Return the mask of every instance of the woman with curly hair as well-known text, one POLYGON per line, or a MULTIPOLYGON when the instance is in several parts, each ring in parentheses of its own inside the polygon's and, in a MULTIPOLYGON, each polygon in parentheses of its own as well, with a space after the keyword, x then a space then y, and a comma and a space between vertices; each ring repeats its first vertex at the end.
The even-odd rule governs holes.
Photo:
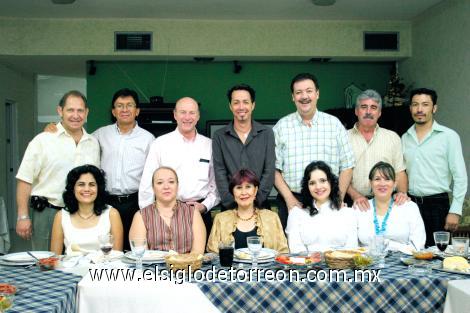
POLYGON ((357 229, 355 213, 352 208, 342 207, 342 203, 339 190, 338 179, 332 172, 330 167, 324 161, 314 161, 306 167, 302 181, 302 186, 301 191, 303 208, 295 207, 290 211, 286 230, 289 246, 291 253, 298 253, 305 250, 312 251, 322 251, 330 249, 347 248, 353 248, 357 247, 357 229))
POLYGON ((73 169, 68 173, 66 181, 66 186, 63 196, 65 208, 56 213, 52 229, 51 244, 51 251, 59 255, 63 253, 63 247, 65 246, 66 255, 72 251, 71 244, 78 245, 80 249, 87 250, 100 250, 98 237, 101 235, 111 234, 114 238, 113 250, 122 250, 123 242, 123 229, 121 219, 117 210, 106 205, 105 203, 107 194, 105 188, 105 180, 104 173, 94 165, 83 165, 73 169))

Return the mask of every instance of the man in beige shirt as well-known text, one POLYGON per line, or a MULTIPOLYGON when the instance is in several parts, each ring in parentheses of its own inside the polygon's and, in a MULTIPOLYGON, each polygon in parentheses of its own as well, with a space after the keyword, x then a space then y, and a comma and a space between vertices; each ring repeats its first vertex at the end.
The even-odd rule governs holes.
POLYGON ((32 239, 32 250, 49 250, 51 229, 55 213, 65 206, 61 195, 65 189, 66 176, 70 170, 79 165, 88 164, 99 166, 100 162, 100 148, 97 140, 86 132, 83 127, 89 112, 85 96, 77 91, 70 91, 63 96, 56 110, 61 118, 61 122, 57 125, 58 131, 54 133, 45 132, 38 135, 29 143, 17 174, 17 201, 18 215, 16 229, 19 236, 27 240, 32 239), (31 196, 30 204, 33 209, 31 221, 28 200, 31 196))
POLYGON ((353 176, 352 181, 348 188, 347 193, 354 202, 353 206, 362 210, 369 210, 369 203, 367 197, 371 196, 371 192, 369 180, 369 172, 374 165, 380 161, 390 163, 395 169, 397 180, 397 193, 395 197, 396 204, 401 204, 409 199, 407 195, 408 183, 403 156, 400 137, 395 132, 379 127, 377 122, 381 115, 382 101, 380 94, 373 90, 366 90, 357 97, 355 111, 358 121, 353 128, 348 130, 349 139, 356 159, 356 165, 353 171, 353 176))

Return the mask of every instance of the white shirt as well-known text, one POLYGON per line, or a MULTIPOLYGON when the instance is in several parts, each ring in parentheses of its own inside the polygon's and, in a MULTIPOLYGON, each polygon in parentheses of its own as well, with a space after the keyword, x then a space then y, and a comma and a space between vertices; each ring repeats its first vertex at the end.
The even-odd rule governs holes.
POLYGON ((136 124, 134 128, 129 132, 125 134, 121 134, 117 124, 112 124, 98 129, 92 134, 98 139, 101 149, 101 166, 106 174, 107 189, 111 194, 116 195, 130 194, 138 191, 139 186, 147 155, 151 144, 155 138, 151 133, 143 129, 136 124))
POLYGON ((58 131, 54 133, 44 132, 39 134, 29 143, 17 174, 16 178, 32 185, 32 190, 31 195, 41 196, 46 197, 51 204, 63 207, 64 203, 62 198, 62 194, 65 190, 66 178, 70 170, 80 165, 91 164, 100 167, 100 154, 99 145, 97 139, 90 135, 82 128, 83 134, 78 144, 76 144, 72 136, 66 132, 61 123, 57 123, 57 127, 58 131))
POLYGON ((152 176, 154 172, 158 167, 163 166, 171 167, 177 172, 179 184, 178 189, 178 199, 184 202, 205 199, 202 203, 209 210, 219 202, 219 197, 216 188, 212 157, 212 144, 210 139, 197 133, 194 141, 188 141, 177 129, 174 131, 157 138, 152 144, 146 160, 144 169, 139 189, 139 207, 143 208, 154 202, 155 197, 152 186, 152 176))
POLYGON ((308 209, 294 207, 289 214, 286 229, 289 247, 291 253, 298 253, 306 250, 302 240, 302 236, 306 236, 309 243, 308 251, 324 251, 329 249, 348 248, 357 248, 357 225, 354 210, 348 207, 344 207, 339 210, 332 209, 330 200, 319 207, 317 207, 318 215, 310 216, 308 209))
MULTIPOLYGON (((390 240, 388 249, 392 251, 400 251, 408 253, 415 249, 410 242, 413 242, 417 249, 423 249, 426 239, 424 224, 417 205, 413 201, 409 201, 400 206, 393 205, 386 226, 385 238, 390 240)), ((366 211, 356 211, 358 222, 358 238, 361 246, 370 246, 375 236, 375 226, 373 221, 374 211, 372 200, 369 200, 370 209, 366 211)), ((384 216, 378 217, 379 228, 381 227, 384 216)))
POLYGON ((100 250, 100 245, 98 237, 101 235, 105 235, 110 234, 111 229, 110 214, 109 206, 107 209, 103 210, 96 225, 88 228, 78 228, 73 225, 71 220, 70 213, 62 209, 62 228, 64 236, 64 243, 66 250, 66 254, 72 253, 71 244, 78 244, 81 249, 95 251, 100 250))

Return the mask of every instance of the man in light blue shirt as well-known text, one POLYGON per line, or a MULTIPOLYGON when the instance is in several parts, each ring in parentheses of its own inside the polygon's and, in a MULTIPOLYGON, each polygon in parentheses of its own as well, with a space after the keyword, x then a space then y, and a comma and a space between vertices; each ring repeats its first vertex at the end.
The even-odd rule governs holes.
POLYGON ((412 90, 410 97, 410 111, 415 123, 402 137, 403 150, 409 181, 409 192, 412 199, 418 204, 426 229, 426 246, 434 245, 433 232, 445 230, 453 231, 457 229, 462 210, 462 206, 467 189, 467 174, 459 135, 451 129, 439 124, 432 118, 437 109, 437 95, 434 90, 423 88, 412 90), (448 192, 452 192, 452 202, 449 208, 448 192))

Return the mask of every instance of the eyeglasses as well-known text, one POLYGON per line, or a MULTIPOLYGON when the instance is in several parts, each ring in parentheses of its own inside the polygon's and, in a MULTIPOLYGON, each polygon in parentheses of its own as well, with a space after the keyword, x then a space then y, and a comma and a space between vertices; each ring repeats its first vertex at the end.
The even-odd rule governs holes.
POLYGON ((136 104, 134 103, 130 103, 126 104, 119 103, 114 105, 114 107, 117 109, 132 109, 136 108, 136 104))

